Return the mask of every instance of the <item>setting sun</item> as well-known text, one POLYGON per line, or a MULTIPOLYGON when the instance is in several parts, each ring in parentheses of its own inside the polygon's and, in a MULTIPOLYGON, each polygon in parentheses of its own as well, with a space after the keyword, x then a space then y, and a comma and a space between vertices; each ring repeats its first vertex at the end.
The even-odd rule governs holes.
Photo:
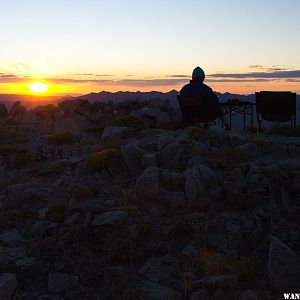
POLYGON ((36 93, 43 93, 47 91, 48 89, 48 85, 44 83, 39 82, 35 82, 28 85, 28 86, 31 92, 36 93))

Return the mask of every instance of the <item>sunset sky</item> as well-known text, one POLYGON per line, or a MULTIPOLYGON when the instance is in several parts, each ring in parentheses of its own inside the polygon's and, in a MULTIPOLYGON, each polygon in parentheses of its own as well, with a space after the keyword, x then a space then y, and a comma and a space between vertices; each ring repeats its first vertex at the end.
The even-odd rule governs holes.
POLYGON ((84 94, 90 92, 128 90, 139 91, 180 89, 190 78, 193 68, 200 65, 206 72, 206 81, 215 91, 248 94, 261 90, 289 90, 300 94, 300 0, 274 0, 270 1, 254 0, 150 0, 27 0, 1 0, 0 13, 0 93, 23 94, 35 93, 28 87, 35 82, 46 83, 49 88, 45 93, 49 95, 58 94, 84 94))

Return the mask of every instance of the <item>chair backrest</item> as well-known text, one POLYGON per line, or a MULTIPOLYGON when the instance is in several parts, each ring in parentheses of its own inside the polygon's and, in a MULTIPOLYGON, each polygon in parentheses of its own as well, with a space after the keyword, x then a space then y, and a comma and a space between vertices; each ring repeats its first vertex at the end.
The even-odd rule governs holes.
POLYGON ((256 109, 258 114, 261 115, 262 119, 272 122, 284 122, 292 120, 294 118, 296 111, 296 94, 289 92, 278 92, 263 91, 255 93, 256 99, 256 109))
POLYGON ((183 96, 177 95, 178 100, 180 108, 182 113, 183 119, 192 123, 208 123, 215 120, 217 117, 212 112, 210 107, 209 106, 209 102, 207 98, 202 96, 183 96))

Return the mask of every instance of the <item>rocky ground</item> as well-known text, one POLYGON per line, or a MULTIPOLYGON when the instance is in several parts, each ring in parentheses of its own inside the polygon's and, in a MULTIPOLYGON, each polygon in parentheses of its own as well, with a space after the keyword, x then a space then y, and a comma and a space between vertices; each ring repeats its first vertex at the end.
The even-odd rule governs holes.
POLYGON ((144 102, 131 101, 117 104, 91 103, 83 100, 65 101, 57 107, 49 105, 29 111, 17 102, 9 112, 0 104, 0 299, 7 299, 99 299, 143 299, 147 300, 180 299, 202 300, 237 299, 244 300, 267 299, 283 299, 283 292, 300 292, 300 137, 276 135, 269 132, 234 131, 227 132, 216 126, 207 131, 180 123, 180 115, 166 103, 154 98, 144 102))

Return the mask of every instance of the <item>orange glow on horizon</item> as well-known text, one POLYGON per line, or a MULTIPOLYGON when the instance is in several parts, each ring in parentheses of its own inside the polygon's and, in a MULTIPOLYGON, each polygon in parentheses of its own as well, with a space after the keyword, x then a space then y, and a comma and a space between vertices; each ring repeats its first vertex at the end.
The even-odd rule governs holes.
MULTIPOLYGON (((123 83, 117 84, 112 84, 108 83, 98 84, 89 82, 83 83, 63 83, 51 82, 51 80, 33 81, 26 81, 6 83, 0 83, 0 94, 14 94, 25 95, 46 96, 88 94, 93 92, 96 93, 103 91, 115 92, 120 91, 129 91, 133 92, 138 91, 144 92, 155 91, 167 92, 174 89, 178 91, 186 84, 190 81, 187 79, 184 83, 180 84, 163 86, 159 85, 127 85, 123 83)), ((291 91, 300 94, 299 84, 296 82, 288 82, 284 81, 268 82, 209 82, 209 80, 204 82, 211 87, 214 91, 222 93, 251 94, 256 93, 254 92, 264 90, 283 91, 291 91)))

